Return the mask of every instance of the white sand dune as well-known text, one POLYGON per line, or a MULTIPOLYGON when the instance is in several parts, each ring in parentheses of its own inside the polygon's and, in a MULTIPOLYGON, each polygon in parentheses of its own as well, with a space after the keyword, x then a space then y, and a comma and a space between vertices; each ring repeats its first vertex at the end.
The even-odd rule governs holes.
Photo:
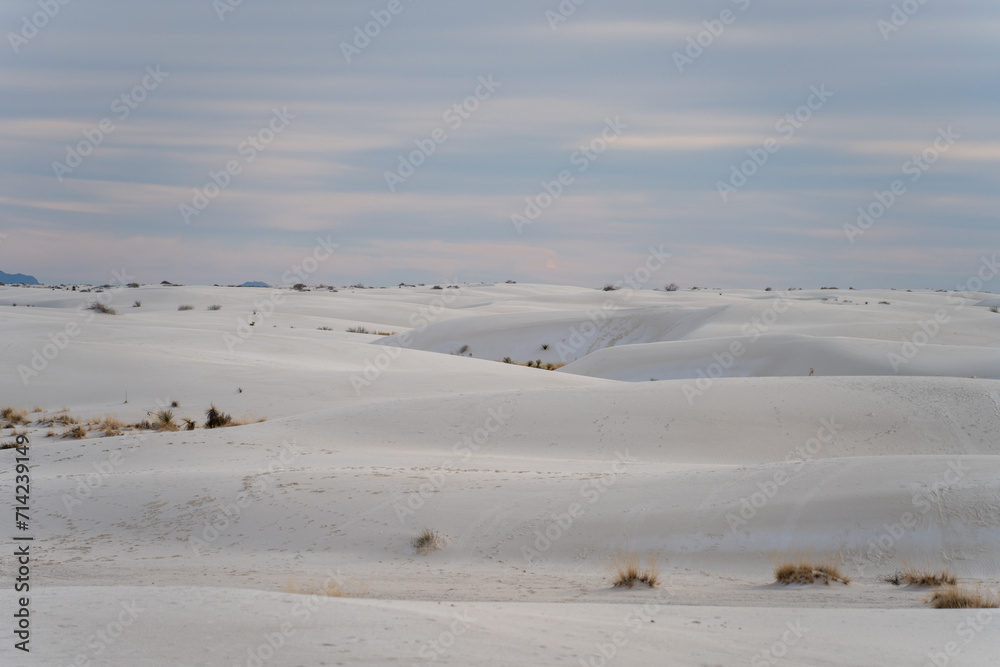
MULTIPOLYGON (((0 287, 1 405, 62 410, 86 419, 111 413, 135 422, 177 400, 176 415, 202 421, 209 403, 237 416, 266 415, 267 421, 231 428, 58 439, 66 427, 32 424, 32 655, 14 652, 10 626, 3 628, 2 664, 109 664, 117 665, 604 664, 610 651, 623 664, 931 664, 988 665, 1000 652, 994 612, 928 609, 925 590, 879 581, 904 565, 949 569, 974 588, 996 592, 1000 578, 1000 316, 987 310, 993 295, 887 291, 625 293, 533 285, 305 292, 203 287, 146 287, 113 292, 114 317, 76 310, 95 294, 0 287), (851 585, 782 588, 771 585, 774 563, 797 558, 837 561, 851 585), (608 564, 620 550, 656 555, 664 582, 656 589, 613 590, 608 564), (18 369, 75 321, 80 328, 25 386, 18 369), (940 328, 895 370, 890 359, 941 310, 940 328), (556 372, 497 362, 504 357, 559 363, 559 348, 573 361, 556 372), (424 555, 410 543, 426 527, 442 535, 443 549, 424 555), (711 366, 736 342, 746 347, 717 379, 711 366), (393 336, 345 333, 358 324, 393 336), (327 587, 356 597, 307 594, 327 587)), ((4 450, 0 490, 12 496, 11 450, 4 450)), ((0 604, 12 609, 14 593, 5 583, 0 604)))

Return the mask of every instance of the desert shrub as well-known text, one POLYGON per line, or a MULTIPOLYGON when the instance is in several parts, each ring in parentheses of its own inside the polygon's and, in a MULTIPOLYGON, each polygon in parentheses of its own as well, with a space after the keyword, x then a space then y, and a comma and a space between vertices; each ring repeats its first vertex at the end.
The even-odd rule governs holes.
POLYGON ((891 305, 889 301, 879 301, 879 305, 891 305))
POLYGON ((293 286, 292 290, 293 289, 297 291, 308 291, 307 287, 308 286, 302 283, 298 283, 294 285, 293 286))
POLYGON ((140 286, 139 284, 135 282, 130 282, 132 283, 128 283, 127 287, 130 288, 139 288, 140 286))
POLYGON ((232 420, 231 416, 217 409, 213 403, 206 412, 206 417, 205 428, 216 428, 228 426, 231 424, 232 420))
POLYGON ((671 283, 667 285, 666 285, 664 289, 665 291, 669 292, 673 292, 678 291, 679 287, 676 283, 671 283))
POLYGON ((79 419, 73 416, 67 412, 63 411, 55 415, 48 420, 47 419, 48 425, 60 424, 65 425, 74 425, 79 423, 79 419))
POLYGON ((0 412, 0 418, 7 422, 8 426, 16 424, 24 424, 28 422, 28 412, 22 409, 11 407, 5 407, 0 412))
POLYGON ((511 364, 513 362, 512 361, 511 357, 507 356, 502 359, 502 362, 507 364, 511 364))
POLYGON ((64 432, 61 436, 62 439, 81 439, 86 438, 87 434, 86 430, 82 425, 77 425, 72 428, 64 432))
POLYGON ((1000 307, 996 306, 991 306, 990 308, 989 306, 989 311, 993 313, 997 313, 1000 312, 1000 307))
POLYGON ((351 333, 368 334, 372 333, 365 327, 360 325, 355 327, 350 327, 346 329, 346 332, 351 333))
POLYGON ((660 582, 660 575, 658 566, 653 556, 648 557, 646 568, 641 567, 640 556, 634 552, 616 554, 612 559, 611 566, 613 573, 613 586, 631 589, 638 583, 643 583, 652 588, 657 586, 660 582))
POLYGON ((135 300, 132 307, 134 308, 138 308, 141 307, 142 304, 140 300, 135 300))
POLYGON ((195 420, 188 418, 183 418, 184 424, 184 430, 195 430, 196 426, 195 420))
POLYGON ((413 538, 411 544, 418 553, 425 554, 441 549, 444 546, 442 537, 435 531, 428 528, 413 538))
POLYGON ((178 426, 174 418, 174 412, 168 408, 157 412, 155 416, 157 424, 159 430, 172 431, 178 430, 178 426))
POLYGON ((117 311, 113 308, 103 303, 98 301, 93 303, 89 305, 87 309, 99 313, 113 315, 117 315, 117 311))
POLYGON ((508 279, 508 280, 505 281, 505 284, 516 284, 516 281, 508 279))
POLYGON ((318 327, 318 330, 325 331, 331 331, 333 330, 332 327, 326 326, 325 326, 318 327))
POLYGON ((620 289, 620 287, 609 283, 604 285, 603 290, 604 291, 615 291, 620 289))
POLYGON ((186 304, 178 306, 178 311, 189 311, 194 309, 194 306, 187 304, 186 304))
POLYGON ((981 608, 1000 608, 1000 599, 993 595, 955 586, 937 589, 926 602, 936 609, 958 609, 981 608))
POLYGON ((465 354, 470 349, 469 345, 465 344, 458 350, 458 354, 465 354))
POLYGON ((950 585, 952 586, 957 584, 957 578, 947 570, 936 571, 922 570, 914 568, 909 568, 903 571, 898 571, 892 575, 883 578, 883 581, 899 586, 904 586, 913 585, 925 587, 937 587, 945 585, 950 585))
POLYGON ((547 350, 549 347, 549 345, 547 344, 542 344, 541 347, 542 350, 547 350))
POLYGON ((837 566, 832 564, 815 564, 807 562, 781 563, 775 569, 774 575, 777 582, 785 585, 796 584, 809 585, 820 581, 827 586, 832 580, 846 584, 850 583, 850 578, 840 572, 837 566))
POLYGON ((121 435, 124 424, 116 417, 112 415, 105 415, 98 425, 98 427, 103 433, 105 437, 109 437, 121 435))
POLYGON ((212 304, 207 307, 207 310, 212 311, 217 311, 221 310, 222 306, 219 304, 212 304))

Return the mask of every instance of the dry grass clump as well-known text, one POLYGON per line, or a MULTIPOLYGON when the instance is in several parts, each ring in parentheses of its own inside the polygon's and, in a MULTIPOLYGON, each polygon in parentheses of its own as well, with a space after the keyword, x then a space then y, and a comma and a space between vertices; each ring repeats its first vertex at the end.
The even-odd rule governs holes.
POLYGON ((645 584, 651 588, 656 587, 660 582, 660 572, 654 556, 649 556, 645 569, 641 565, 640 556, 634 552, 620 553, 613 557, 611 565, 614 573, 613 578, 613 587, 633 588, 637 582, 645 584))
POLYGON ((444 541, 440 535, 434 530, 427 528, 414 538, 411 543, 414 548, 418 553, 425 554, 441 549, 444 545, 444 541))
POLYGON ((121 435, 125 425, 115 416, 109 414, 104 416, 101 421, 97 424, 98 429, 102 431, 105 437, 109 437, 121 435))
POLYGON ((369 334, 374 335, 387 336, 395 334, 397 332, 393 332, 377 331, 369 330, 365 327, 360 325, 355 327, 350 327, 345 330, 346 332, 350 333, 369 334))
POLYGON ((983 608, 1000 608, 1000 599, 991 594, 956 586, 937 589, 926 602, 936 609, 960 609, 983 608))
POLYGON ((66 426, 78 424, 79 423, 79 419, 71 415, 68 412, 64 411, 53 415, 45 414, 40 417, 36 423, 41 426, 46 426, 51 427, 57 425, 57 424, 66 426))
POLYGON ((222 309, 222 306, 219 304, 212 304, 207 307, 207 310, 212 311, 218 311, 222 309))
POLYGON ((9 407, 4 407, 0 412, 0 418, 6 422, 6 428, 16 424, 24 424, 28 423, 28 411, 19 408, 9 407))
POLYGON ((894 585, 901 586, 907 586, 912 585, 924 587, 937 587, 946 585, 953 586, 957 584, 957 577, 947 570, 933 571, 923 569, 909 568, 902 571, 898 571, 893 575, 884 578, 883 580, 894 585))
POLYGON ((777 582, 786 585, 795 584, 810 585, 820 581, 828 586, 832 580, 846 585, 850 583, 850 578, 840 572, 838 566, 831 564, 816 564, 803 561, 798 563, 780 563, 775 569, 774 575, 777 582))
POLYGON ((310 586, 297 584, 293 579, 289 579, 286 585, 287 592, 295 594, 323 596, 330 597, 339 597, 362 598, 366 596, 368 592, 368 585, 360 584, 349 585, 338 582, 329 582, 322 586, 310 586))
POLYGON ((255 415, 249 415, 247 416, 234 418, 226 425, 231 426, 241 426, 256 423, 260 423, 266 421, 266 417, 263 417, 255 415))
POLYGON ((117 315, 117 311, 113 308, 105 304, 98 301, 91 304, 87 309, 99 313, 113 315, 117 315))
POLYGON ((62 439, 84 439, 88 435, 86 430, 82 425, 77 425, 72 428, 64 432, 61 436, 62 439))
POLYGON ((189 311, 194 309, 194 305, 184 304, 179 306, 178 307, 178 311, 189 311))

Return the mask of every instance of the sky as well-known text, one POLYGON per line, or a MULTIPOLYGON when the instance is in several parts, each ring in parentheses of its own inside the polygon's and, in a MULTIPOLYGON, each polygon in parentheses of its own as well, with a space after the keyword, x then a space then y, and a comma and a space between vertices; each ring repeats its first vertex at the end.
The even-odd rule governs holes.
POLYGON ((328 1, 185 0, 157 3, 111 0, 6 0, 0 14, 0 271, 30 273, 45 283, 113 283, 121 274, 141 283, 232 284, 253 280, 334 285, 504 281, 594 286, 638 276, 643 286, 920 288, 953 289, 965 283, 1000 246, 1000 4, 988 0, 800 1, 505 0, 501 1, 403 0, 328 1))

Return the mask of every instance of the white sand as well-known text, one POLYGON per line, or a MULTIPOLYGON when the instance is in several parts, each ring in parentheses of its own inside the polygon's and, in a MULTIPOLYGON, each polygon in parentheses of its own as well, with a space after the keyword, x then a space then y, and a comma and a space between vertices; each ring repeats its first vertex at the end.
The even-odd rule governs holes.
MULTIPOLYGON (((146 287, 109 293, 118 317, 76 310, 92 294, 0 287, 1 405, 60 410, 85 418, 113 414, 132 423, 177 400, 176 415, 200 421, 210 402, 236 416, 267 416, 267 421, 231 428, 68 440, 46 437, 47 427, 32 425, 32 654, 14 652, 11 622, 0 627, 0 663, 147 665, 603 664, 602 650, 624 665, 926 665, 1000 664, 1000 621, 990 612, 929 609, 926 590, 879 581, 904 565, 951 570, 971 587, 997 592, 1000 574, 1000 316, 987 310, 997 297, 921 291, 615 292, 536 285, 462 286, 460 290, 421 288, 295 292, 244 288, 146 287), (788 588, 772 585, 774 563, 797 557, 839 562, 852 584, 788 588), (622 550, 656 555, 663 581, 657 589, 612 589, 608 563, 622 550), (74 322, 80 329, 24 386, 17 369, 74 322), (447 545, 431 554, 416 554, 410 542, 424 527, 439 531, 447 545), (506 358, 569 364, 554 372, 499 362, 506 358), (360 598, 292 594, 333 584, 360 598), (394 337, 345 333, 358 324, 394 337)), ((4 521, 3 614, 14 607, 12 517, 4 521)), ((4 450, 0 490, 13 503, 13 450, 4 450)))

